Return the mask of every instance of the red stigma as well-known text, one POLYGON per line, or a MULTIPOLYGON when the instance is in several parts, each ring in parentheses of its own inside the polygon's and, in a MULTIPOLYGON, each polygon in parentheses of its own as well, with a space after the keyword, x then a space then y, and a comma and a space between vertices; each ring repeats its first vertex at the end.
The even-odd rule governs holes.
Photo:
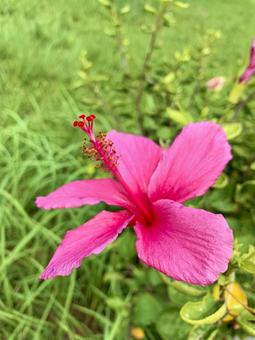
POLYGON ((73 123, 73 127, 78 127, 82 129, 90 138, 94 138, 93 126, 93 122, 96 118, 96 116, 92 114, 86 117, 86 115, 84 114, 82 114, 78 116, 79 119, 74 121, 73 123))
POLYGON ((89 116, 85 119, 89 122, 91 122, 96 119, 96 116, 92 114, 92 115, 89 116))

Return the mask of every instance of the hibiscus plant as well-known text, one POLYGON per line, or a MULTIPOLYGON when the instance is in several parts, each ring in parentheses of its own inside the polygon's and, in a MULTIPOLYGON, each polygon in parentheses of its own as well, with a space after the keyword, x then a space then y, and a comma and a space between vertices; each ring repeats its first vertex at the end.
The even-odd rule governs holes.
MULTIPOLYGON (((251 276, 255 274, 255 249, 252 243, 254 232, 249 228, 254 222, 254 162, 254 155, 250 151, 255 144, 254 131, 254 117, 250 113, 255 93, 253 84, 255 47, 253 40, 248 65, 239 78, 229 80, 222 76, 214 76, 209 82, 204 70, 207 60, 220 33, 209 29, 197 44, 175 53, 175 59, 161 58, 154 66, 153 57, 162 28, 172 26, 174 20, 169 5, 184 9, 187 4, 178 1, 162 0, 159 9, 145 4, 147 14, 155 17, 153 29, 143 26, 143 30, 150 35, 149 45, 142 64, 141 72, 137 75, 131 72, 129 51, 123 28, 130 6, 118 7, 114 1, 100 0, 112 28, 105 33, 115 40, 120 63, 120 71, 117 83, 108 82, 112 74, 99 74, 94 71, 92 62, 87 52, 81 53, 81 64, 80 77, 74 85, 77 91, 87 91, 83 101, 90 112, 99 112, 97 116, 99 124, 94 126, 96 115, 81 114, 72 124, 86 134, 82 152, 108 175, 103 178, 81 178, 63 185, 48 195, 36 197, 36 206, 43 209, 65 209, 105 203, 105 208, 94 217, 78 227, 68 231, 48 264, 39 277, 43 280, 68 275, 89 256, 99 254, 123 232, 134 230, 137 256, 145 272, 147 267, 152 267, 156 276, 153 285, 164 284, 168 292, 170 309, 163 313, 160 304, 146 292, 135 300, 135 321, 143 328, 154 323, 162 339, 167 339, 175 322, 188 339, 221 339, 222 334, 255 334, 255 313, 254 309, 255 297, 251 290, 251 284, 245 284, 246 275, 251 276), (176 307, 182 317, 176 321, 176 307), (118 125, 121 131, 110 130, 118 125), (109 127, 108 131, 101 129, 102 125, 109 127)), ((109 302, 113 309, 128 308, 127 303, 109 302)), ((134 329, 132 334, 143 334, 141 328, 134 329)))

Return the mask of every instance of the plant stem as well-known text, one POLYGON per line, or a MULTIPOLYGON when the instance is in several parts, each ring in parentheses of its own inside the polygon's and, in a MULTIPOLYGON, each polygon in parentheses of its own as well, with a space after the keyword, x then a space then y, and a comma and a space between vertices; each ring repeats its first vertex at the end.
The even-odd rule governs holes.
POLYGON ((166 1, 162 6, 156 18, 155 22, 155 26, 150 39, 149 44, 144 60, 141 73, 139 86, 137 92, 137 94, 135 98, 135 104, 137 115, 137 123, 142 133, 144 133, 143 120, 141 108, 141 103, 145 87, 146 77, 146 73, 148 69, 153 53, 154 52, 158 35, 162 27, 162 24, 164 16, 169 7, 170 1, 166 1))
POLYGON ((116 339, 116 336, 119 331, 121 327, 121 325, 123 321, 126 317, 126 315, 122 312, 120 312, 117 316, 116 321, 114 323, 110 333, 108 337, 108 340, 112 340, 116 339))
POLYGON ((116 11, 111 14, 116 16, 118 20, 118 24, 116 25, 115 26, 116 36, 117 46, 119 51, 120 65, 123 71, 124 75, 124 77, 129 75, 129 65, 126 48, 124 42, 124 38, 122 30, 121 22, 119 17, 117 11, 116 11))
POLYGON ((116 27, 117 39, 117 43, 119 51, 120 61, 120 63, 124 73, 124 76, 127 76, 129 73, 129 65, 127 56, 126 51, 125 45, 124 44, 124 40, 121 29, 119 26, 117 29, 116 27))
POLYGON ((235 105, 234 110, 232 117, 231 121, 232 120, 233 122, 236 118, 238 114, 248 103, 254 99, 255 99, 255 91, 253 92, 245 99, 241 101, 237 104, 235 105))

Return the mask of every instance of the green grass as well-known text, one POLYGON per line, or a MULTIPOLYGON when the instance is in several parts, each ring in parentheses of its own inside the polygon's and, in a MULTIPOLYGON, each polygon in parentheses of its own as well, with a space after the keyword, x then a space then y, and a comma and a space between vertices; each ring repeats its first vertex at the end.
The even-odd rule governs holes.
MULTIPOLYGON (((87 112, 87 106, 82 101, 82 94, 76 91, 74 85, 77 80, 80 66, 79 57, 82 51, 87 50, 99 73, 109 69, 115 77, 115 67, 118 62, 113 40, 102 32, 108 24, 103 9, 93 0, 54 1, 46 0, 1 0, 0 5, 0 72, 1 124, 0 147, 1 151, 0 216, 0 325, 0 339, 127 339, 129 324, 136 325, 130 304, 131 296, 144 291, 144 286, 154 291, 158 299, 162 298, 163 293, 156 290, 160 278, 152 271, 137 263, 134 247, 134 236, 127 230, 117 241, 99 256, 87 259, 78 271, 67 277, 39 283, 38 276, 67 230, 80 225, 103 207, 74 209, 62 211, 40 211, 34 205, 35 197, 49 192, 64 183, 75 179, 94 176, 94 170, 80 154, 81 135, 71 128, 71 123, 77 112, 87 112), (118 297, 123 305, 118 306, 118 297)), ((198 40, 205 28, 220 30, 223 36, 216 45, 211 61, 215 68, 209 69, 208 76, 219 75, 235 78, 246 59, 250 42, 255 32, 254 19, 251 14, 255 9, 255 1, 221 1, 191 0, 189 10, 176 10, 176 26, 162 31, 161 40, 165 47, 164 55, 173 58, 174 52, 198 40)), ((144 20, 143 1, 131 0, 132 11, 126 22, 125 31, 130 41, 129 47, 135 68, 139 70, 148 39, 139 29, 144 20)), ((113 117, 101 118, 101 123, 106 120, 107 129, 115 121, 113 117)), ((155 339, 148 329, 148 339, 155 339)), ((157 51, 154 58, 161 57, 157 51)))

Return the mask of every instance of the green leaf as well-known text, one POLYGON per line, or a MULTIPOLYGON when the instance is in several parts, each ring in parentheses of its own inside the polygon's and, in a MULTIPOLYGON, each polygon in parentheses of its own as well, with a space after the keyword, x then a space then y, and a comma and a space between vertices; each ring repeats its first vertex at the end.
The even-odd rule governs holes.
POLYGON ((162 304, 155 298, 150 294, 148 293, 142 293, 136 297, 134 303, 135 303, 134 308, 133 318, 136 324, 142 326, 146 326, 151 324, 155 321, 162 310, 162 304))
POLYGON ((208 337, 207 340, 211 340, 218 339, 218 337, 215 337, 218 335, 219 331, 219 329, 215 329, 215 331, 214 329, 208 337))
POLYGON ((197 302, 189 302, 184 305, 180 311, 180 315, 183 320, 193 325, 200 325, 213 324, 222 318, 226 313, 226 306, 221 302, 215 301, 211 295, 207 295, 201 301, 197 302))
POLYGON ((242 256, 241 261, 241 265, 240 265, 242 269, 250 273, 255 274, 255 248, 254 246, 250 246, 249 251, 248 253, 242 256))
POLYGON ((168 127, 162 126, 164 127, 160 127, 157 131, 157 135, 159 139, 160 138, 164 140, 168 140, 170 137, 170 129, 168 127))
POLYGON ((241 322, 239 319, 239 323, 244 330, 250 335, 255 336, 255 320, 249 320, 251 321, 246 320, 242 320, 241 322))
POLYGON ((105 75, 97 73, 96 75, 92 75, 94 76, 90 78, 93 79, 94 82, 105 82, 109 80, 109 76, 107 75, 105 75))
POLYGON ((241 327, 242 327, 244 331, 250 335, 255 336, 255 315, 253 315, 247 311, 243 311, 240 316, 237 320, 241 327))
POLYGON ((111 7, 111 1, 107 0, 98 0, 98 1, 102 6, 107 7, 111 7))
POLYGON ((190 4, 179 1, 175 1, 174 4, 176 6, 183 9, 186 9, 190 7, 190 4))
POLYGON ((126 14, 130 12, 130 5, 125 5, 125 6, 121 8, 120 12, 122 13, 120 14, 126 14))
POLYGON ((223 172, 219 178, 218 178, 216 182, 213 186, 214 188, 221 189, 225 187, 226 187, 229 182, 228 176, 224 173, 223 172))
POLYGON ((171 287, 188 296, 197 297, 201 297, 206 294, 206 292, 203 288, 199 287, 192 286, 183 282, 177 281, 172 280, 167 277, 163 274, 161 274, 161 276, 164 282, 171 287))
POLYGON ((83 71, 87 71, 88 70, 93 66, 93 64, 87 57, 87 53, 85 50, 82 54, 81 52, 80 58, 80 62, 82 66, 83 71))
POLYGON ((242 265, 242 269, 244 269, 246 271, 255 275, 255 261, 253 260, 254 261, 246 260, 248 261, 244 261, 242 265))
POLYGON ((147 272, 147 276, 146 279, 147 279, 149 284, 153 286, 157 286, 161 284, 162 284, 162 282, 159 272, 153 269, 152 269, 147 272))
POLYGON ((149 4, 145 4, 144 6, 144 10, 147 12, 154 14, 158 13, 157 12, 156 8, 155 8, 149 4))
POLYGON ((146 129, 153 130, 157 130, 157 126, 158 128, 156 121, 152 118, 147 115, 147 116, 144 117, 144 121, 143 124, 146 129))
POLYGON ((253 207, 254 203, 254 198, 253 198, 255 194, 255 180, 249 180, 241 184, 237 184, 236 189, 235 197, 236 201, 242 204, 247 206, 252 205, 253 207))
POLYGON ((238 103, 241 96, 245 88, 245 85, 241 83, 236 83, 232 89, 230 94, 229 97, 229 102, 233 104, 237 104, 238 103))
MULTIPOLYGON (((208 335, 209 336, 211 337, 214 332, 214 326, 210 325, 196 325, 195 327, 194 325, 190 332, 188 338, 188 340, 189 340, 208 339, 208 335)), ((211 339, 213 339, 212 337, 211 339)))
POLYGON ((167 84, 168 84, 174 80, 175 78, 175 74, 172 72, 170 72, 162 79, 162 83, 167 84))
POLYGON ((208 106, 207 106, 203 107, 203 108, 200 113, 201 117, 206 118, 207 118, 210 112, 210 110, 208 106))
POLYGON ((152 25, 142 24, 140 27, 142 32, 143 32, 147 34, 151 34, 154 30, 154 29, 152 25))
POLYGON ((117 310, 124 309, 128 307, 127 304, 127 302, 116 296, 117 297, 108 298, 106 301, 107 305, 112 309, 117 310))
POLYGON ((170 26, 174 26, 176 24, 176 20, 173 15, 172 13, 166 13, 164 16, 164 25, 168 27, 170 26))
POLYGON ((250 166, 251 170, 255 170, 255 162, 252 162, 250 166))
POLYGON ((148 114, 152 114, 156 112, 157 108, 154 98, 151 94, 146 94, 144 100, 144 109, 148 114))
POLYGON ((107 36, 112 37, 116 36, 116 30, 115 32, 114 28, 110 27, 112 28, 109 27, 107 28, 106 29, 105 27, 104 32, 107 36))
POLYGON ((242 132, 242 124, 240 123, 226 123, 228 124, 223 124, 223 128, 227 136, 227 139, 230 140, 234 139, 239 136, 242 132))
POLYGON ((194 120, 190 113, 187 112, 182 110, 181 111, 173 109, 169 107, 168 107, 166 111, 167 116, 173 121, 178 124, 182 126, 184 126, 189 123, 194 121, 194 120))
POLYGON ((118 257, 121 259, 125 259, 125 261, 129 261, 132 262, 134 256, 135 257, 136 256, 135 247, 135 236, 133 232, 130 231, 132 230, 126 230, 126 232, 122 234, 122 237, 118 238, 116 242, 115 241, 116 247, 116 252, 118 253, 118 257))
POLYGON ((242 145, 238 144, 240 145, 233 145, 233 149, 235 154, 239 157, 245 158, 246 159, 250 159, 251 155, 250 149, 245 146, 246 145, 242 145))
POLYGON ((174 288, 169 286, 167 290, 169 298, 171 305, 177 306, 180 307, 184 305, 186 303, 192 299, 188 296, 180 292, 174 288))
POLYGON ((90 176, 94 175, 96 171, 96 168, 94 164, 92 163, 88 164, 84 167, 84 169, 85 173, 90 176))
POLYGON ((158 319, 156 323, 156 327, 157 331, 162 339, 167 340, 171 339, 180 340, 187 339, 190 328, 190 326, 183 322, 179 317, 178 313, 178 309, 177 309, 172 308, 162 314, 158 319))
POLYGON ((211 210, 209 209, 213 209, 219 212, 225 213, 229 213, 236 212, 238 208, 237 204, 231 199, 229 191, 229 185, 221 190, 215 190, 208 193, 207 196, 205 208, 211 210))

